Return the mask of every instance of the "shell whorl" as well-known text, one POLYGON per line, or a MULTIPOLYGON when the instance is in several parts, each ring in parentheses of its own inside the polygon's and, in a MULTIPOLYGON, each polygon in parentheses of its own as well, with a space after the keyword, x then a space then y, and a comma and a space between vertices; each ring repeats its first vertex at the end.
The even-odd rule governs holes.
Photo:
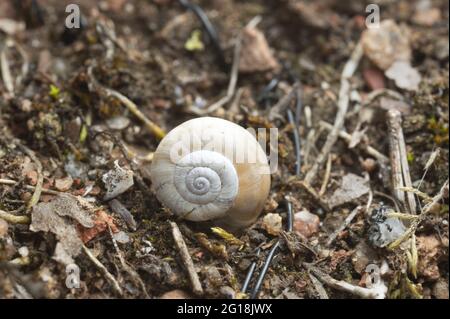
POLYGON ((160 202, 175 214, 187 220, 198 221, 216 220, 220 225, 240 228, 252 224, 260 214, 270 190, 270 173, 266 155, 254 135, 239 125, 219 118, 205 117, 189 120, 179 125, 170 131, 159 144, 155 152, 150 169, 152 188, 160 202))
POLYGON ((200 150, 188 154, 180 159, 173 168, 173 182, 163 185, 166 199, 169 192, 172 192, 171 199, 163 202, 174 212, 186 219, 194 221, 204 221, 223 217, 227 211, 232 205, 238 193, 239 187, 238 175, 231 161, 220 153, 207 150, 200 150))

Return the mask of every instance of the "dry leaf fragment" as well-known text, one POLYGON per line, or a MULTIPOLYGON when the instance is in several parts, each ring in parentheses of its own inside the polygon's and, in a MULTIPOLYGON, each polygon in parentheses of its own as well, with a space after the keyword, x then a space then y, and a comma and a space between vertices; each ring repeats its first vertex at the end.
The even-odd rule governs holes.
POLYGON ((341 185, 332 195, 329 200, 329 204, 330 208, 338 206, 351 201, 360 197, 363 195, 367 194, 370 190, 368 183, 365 179, 355 174, 349 173, 343 177, 341 185))
POLYGON ((75 227, 71 221, 68 218, 62 217, 57 213, 53 202, 47 203, 40 203, 33 208, 32 215, 32 222, 29 229, 35 232, 41 231, 54 233, 60 244, 58 251, 64 250, 66 254, 72 257, 76 256, 80 253, 83 243, 79 237, 75 227))

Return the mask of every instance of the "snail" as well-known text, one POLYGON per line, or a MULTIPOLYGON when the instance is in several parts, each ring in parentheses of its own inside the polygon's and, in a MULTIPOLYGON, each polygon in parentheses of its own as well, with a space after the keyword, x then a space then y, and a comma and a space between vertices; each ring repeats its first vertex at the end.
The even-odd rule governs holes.
POLYGON ((227 120, 211 117, 201 117, 184 122, 169 132, 162 140, 155 151, 150 170, 153 191, 160 202, 178 216, 191 221, 212 221, 231 228, 244 228, 255 222, 262 210, 270 190, 270 170, 265 152, 253 135, 242 127, 227 120))

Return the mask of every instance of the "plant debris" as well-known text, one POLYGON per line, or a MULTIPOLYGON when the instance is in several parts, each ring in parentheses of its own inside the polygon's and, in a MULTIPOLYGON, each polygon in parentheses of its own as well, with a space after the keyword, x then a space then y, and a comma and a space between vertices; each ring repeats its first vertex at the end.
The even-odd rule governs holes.
POLYGON ((66 28, 66 2, 57 0, 0 1, 0 298, 54 298, 77 299, 108 298, 235 298, 325 299, 362 298, 448 298, 448 228, 449 80, 448 0, 385 1, 371 4, 380 6, 380 19, 370 21, 366 3, 329 0, 241 1, 168 0, 148 1, 141 0, 75 1, 80 7, 80 28, 66 28), (177 125, 200 116, 219 117, 255 131, 272 167, 270 195, 259 218, 246 229, 233 229, 214 221, 196 222, 179 219, 158 201, 152 189, 150 166, 161 139, 177 125), (68 278, 72 269, 79 269, 80 279, 68 278))

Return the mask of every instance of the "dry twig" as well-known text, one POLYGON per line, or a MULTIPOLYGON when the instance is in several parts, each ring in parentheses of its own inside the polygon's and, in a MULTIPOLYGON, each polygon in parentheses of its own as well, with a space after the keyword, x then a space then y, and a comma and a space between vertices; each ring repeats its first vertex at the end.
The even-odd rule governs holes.
POLYGON ((190 280, 192 285, 193 292, 199 296, 203 294, 203 289, 193 263, 193 262, 186 245, 178 226, 175 222, 170 222, 172 230, 172 234, 176 245, 180 253, 182 261, 189 275, 190 280))
POLYGON ((348 108, 350 97, 349 99, 350 89, 350 79, 356 70, 363 55, 363 51, 361 43, 358 43, 355 48, 350 58, 344 66, 341 76, 341 85, 338 102, 337 104, 338 108, 333 128, 329 134, 325 143, 315 162, 305 177, 305 183, 311 184, 320 168, 326 159, 332 147, 335 143, 344 124, 345 116, 348 108))
POLYGON ((2 219, 12 224, 28 224, 31 222, 29 216, 19 216, 11 214, 2 210, 0 210, 0 219, 2 219))
MULTIPOLYGON (((359 146, 361 149, 365 151, 368 155, 372 156, 378 160, 383 163, 387 163, 389 160, 387 157, 380 152, 374 148, 372 146, 360 143, 359 146)), ((351 135, 344 130, 339 131, 339 137, 346 141, 348 143, 350 143, 352 139, 351 135)), ((319 125, 329 131, 331 131, 333 127, 332 125, 324 121, 320 121, 319 125)))
POLYGON ((408 207, 410 214, 416 214, 416 202, 414 197, 414 193, 408 192, 405 199, 405 193, 399 189, 402 187, 412 188, 412 184, 410 175, 405 142, 401 125, 401 113, 396 110, 391 110, 387 113, 388 119, 389 133, 390 155, 392 175, 393 188, 397 198, 406 207, 408 207))
POLYGON ((119 296, 123 296, 123 292, 119 284, 112 274, 106 268, 94 255, 84 244, 82 248, 84 252, 87 256, 94 264, 98 269, 105 277, 107 280, 111 285, 113 289, 119 296))
POLYGON ((345 219, 344 221, 338 229, 337 229, 330 235, 328 240, 326 244, 329 247, 336 238, 352 221, 356 216, 357 214, 361 212, 363 207, 361 206, 357 206, 345 219))
POLYGON ((365 288, 353 285, 348 283, 344 281, 340 281, 333 278, 327 274, 323 272, 318 268, 312 265, 307 263, 303 263, 304 267, 315 274, 322 282, 331 287, 338 290, 342 291, 367 299, 384 299, 386 291, 385 290, 385 286, 381 284, 375 285, 371 288, 365 288))

